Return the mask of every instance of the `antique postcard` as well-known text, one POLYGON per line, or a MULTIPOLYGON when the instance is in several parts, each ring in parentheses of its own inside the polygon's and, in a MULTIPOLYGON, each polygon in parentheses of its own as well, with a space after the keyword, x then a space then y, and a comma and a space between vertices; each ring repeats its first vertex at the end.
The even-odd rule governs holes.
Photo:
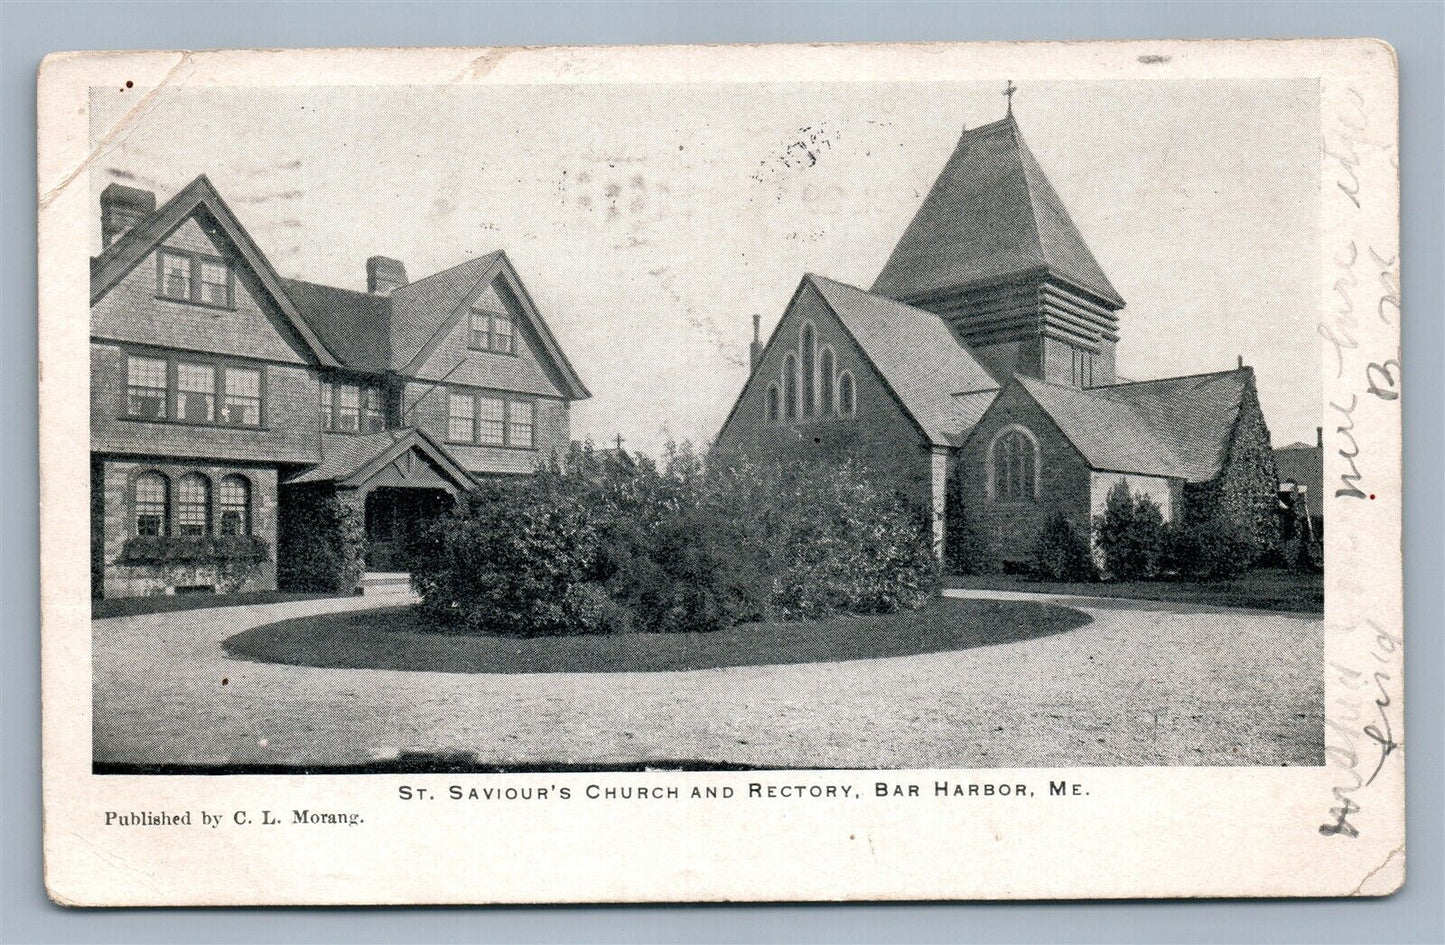
POLYGON ((55 53, 38 75, 45 852, 48 891, 67 905, 389 904, 1387 895, 1405 881, 1397 63, 1388 44, 1365 40, 55 53))

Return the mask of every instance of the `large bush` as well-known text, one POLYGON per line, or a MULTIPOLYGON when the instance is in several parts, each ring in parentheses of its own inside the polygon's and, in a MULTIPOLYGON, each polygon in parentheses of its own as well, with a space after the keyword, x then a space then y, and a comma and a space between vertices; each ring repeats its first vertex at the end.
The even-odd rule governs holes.
POLYGON ((965 497, 962 477, 956 474, 949 477, 945 495, 944 564, 949 574, 958 575, 969 575, 983 573, 997 567, 996 559, 989 551, 986 540, 977 521, 969 514, 965 497))
POLYGON ((1095 568, 1087 530, 1076 527, 1067 515, 1061 511, 1056 511, 1047 519, 1036 540, 1033 551, 1035 571, 1041 576, 1056 580, 1069 581, 1089 581, 1095 578, 1095 568))
POLYGON ((285 590, 346 594, 355 590, 365 570, 364 555, 366 546, 364 516, 356 503, 324 486, 283 486, 278 539, 278 585, 285 590))
POLYGON ((412 574, 426 613, 438 622, 471 631, 523 635, 626 631, 683 632, 719 630, 745 620, 812 616, 840 612, 878 612, 918 606, 936 590, 937 572, 927 523, 896 497, 874 487, 865 472, 851 465, 755 464, 734 456, 707 463, 685 447, 669 450, 661 467, 643 458, 575 449, 565 462, 514 483, 484 486, 435 526, 430 549, 413 565, 412 574))
POLYGON ((1165 545, 1165 530, 1162 512, 1154 500, 1145 494, 1134 495, 1123 478, 1107 493, 1105 510, 1094 519, 1095 542, 1102 557, 1103 569, 1112 580, 1127 581, 1148 578, 1158 574, 1165 545))
POLYGON ((1195 519, 1174 523, 1167 527, 1163 566, 1181 576, 1198 579, 1215 580, 1237 576, 1249 568, 1255 559, 1255 541, 1252 535, 1229 522, 1216 519, 1195 519))

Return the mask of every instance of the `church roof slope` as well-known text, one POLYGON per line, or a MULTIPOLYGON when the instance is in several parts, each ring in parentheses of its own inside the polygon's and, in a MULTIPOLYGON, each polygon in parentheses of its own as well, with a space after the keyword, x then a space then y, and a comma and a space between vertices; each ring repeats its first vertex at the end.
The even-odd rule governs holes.
POLYGON ((1029 272, 1047 271, 1120 308, 1125 304, 1088 248, 1059 197, 1025 143, 1012 116, 965 132, 870 290, 892 298, 911 299, 939 291, 1029 272))
POLYGON ((976 420, 972 404, 959 405, 953 394, 998 390, 999 385, 937 315, 828 278, 809 274, 805 279, 811 282, 908 411, 934 443, 957 445, 966 437, 976 420))
POLYGON ((1236 420, 1251 384, 1251 371, 1248 367, 1231 371, 1099 387, 1082 390, 1019 376, 1018 382, 1050 416, 1093 469, 1173 477, 1192 482, 1207 482, 1218 476, 1226 460, 1236 420))

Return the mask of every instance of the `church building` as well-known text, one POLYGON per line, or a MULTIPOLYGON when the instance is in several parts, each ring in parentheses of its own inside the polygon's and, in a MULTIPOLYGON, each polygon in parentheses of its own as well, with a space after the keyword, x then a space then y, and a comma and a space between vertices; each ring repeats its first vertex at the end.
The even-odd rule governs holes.
POLYGON ((766 345, 755 315, 750 376, 718 436, 717 447, 755 457, 853 457, 931 515, 940 551, 951 527, 973 529, 992 565, 1027 561, 1045 519, 1060 510, 1085 531, 1118 481, 1155 499, 1166 517, 1221 518, 1266 542, 1272 529, 1278 487, 1270 441, 1250 368, 1145 381, 1124 381, 1114 369, 1125 301, 1107 278, 1024 139, 1011 111, 1004 119, 965 132, 872 286, 866 290, 812 274, 804 275, 766 345))

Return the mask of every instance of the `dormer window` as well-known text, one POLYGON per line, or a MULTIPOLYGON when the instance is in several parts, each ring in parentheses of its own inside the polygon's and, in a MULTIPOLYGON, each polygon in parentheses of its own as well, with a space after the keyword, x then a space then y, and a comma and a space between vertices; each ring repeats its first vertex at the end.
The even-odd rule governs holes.
POLYGON ((169 300, 180 301, 220 308, 232 308, 234 304, 234 273, 230 264, 222 258, 174 248, 162 248, 158 253, 157 296, 169 300))
POLYGON ((493 311, 475 307, 469 314, 469 335, 468 346, 474 350, 508 354, 515 354, 514 321, 510 313, 493 311))

